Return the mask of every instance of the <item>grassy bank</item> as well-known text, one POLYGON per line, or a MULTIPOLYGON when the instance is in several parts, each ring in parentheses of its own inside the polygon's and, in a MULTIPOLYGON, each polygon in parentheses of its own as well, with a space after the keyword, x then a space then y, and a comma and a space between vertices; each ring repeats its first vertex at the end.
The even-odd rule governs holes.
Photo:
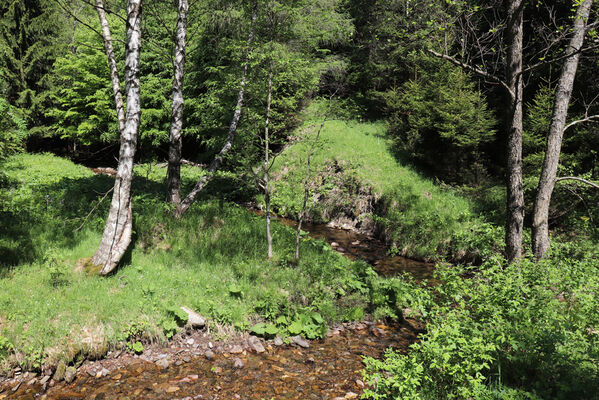
MULTIPOLYGON (((392 244, 392 250, 406 256, 424 259, 438 259, 445 256, 450 259, 467 261, 480 260, 482 255, 490 254, 503 235, 501 229, 484 222, 473 210, 473 204, 468 200, 422 176, 412 167, 390 152, 386 136, 386 125, 380 121, 372 123, 334 119, 326 121, 312 155, 312 177, 310 187, 310 215, 313 220, 324 222, 347 218, 360 221, 368 218, 385 231, 387 238, 392 244)), ((315 101, 305 112, 305 123, 297 130, 297 141, 286 149, 276 160, 273 169, 276 181, 272 197, 273 206, 277 212, 297 218, 302 206, 303 184, 307 155, 322 121, 326 105, 315 101)))
MULTIPOLYGON (((93 254, 100 240, 110 196, 102 199, 112 186, 112 178, 95 175, 87 169, 51 155, 17 155, 2 163, 0 198, 0 366, 5 369, 16 364, 32 369, 81 356, 101 356, 109 347, 134 345, 145 340, 164 341, 177 331, 178 307, 191 307, 209 319, 210 324, 248 330, 257 322, 266 321, 282 335, 301 333, 308 337, 321 336, 329 322, 359 319, 366 313, 397 316, 399 308, 410 302, 406 295, 389 297, 394 291, 406 293, 399 279, 385 281, 377 277, 366 264, 350 262, 321 241, 307 240, 302 241, 302 259, 297 266, 290 264, 288 255, 294 248, 294 231, 282 225, 274 223, 275 260, 267 262, 263 219, 234 204, 212 200, 208 196, 190 209, 183 220, 173 219, 164 200, 164 169, 146 165, 137 167, 133 186, 134 232, 133 244, 124 263, 113 276, 102 278, 77 270, 77 265, 93 254)), ((185 167, 184 184, 189 186, 197 176, 197 170, 185 167)))

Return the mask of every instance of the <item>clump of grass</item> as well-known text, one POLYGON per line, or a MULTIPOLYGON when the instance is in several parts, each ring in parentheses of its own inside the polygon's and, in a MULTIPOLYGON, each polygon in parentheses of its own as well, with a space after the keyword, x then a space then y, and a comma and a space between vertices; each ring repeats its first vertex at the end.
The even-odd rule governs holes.
MULTIPOLYGON (((2 209, 2 231, 0 277, 0 365, 20 363, 24 368, 39 369, 42 365, 83 356, 98 357, 111 346, 127 344, 132 351, 139 351, 144 340, 165 340, 177 330, 176 310, 182 306, 194 308, 213 323, 247 330, 258 320, 274 320, 283 315, 293 322, 295 315, 314 312, 323 317, 323 323, 359 318, 367 311, 374 312, 377 306, 372 300, 378 279, 366 264, 352 262, 335 252, 323 242, 309 239, 302 241, 302 260, 296 265, 290 262, 295 243, 294 230, 280 224, 274 224, 275 259, 266 261, 266 244, 263 219, 234 204, 215 200, 204 200, 194 205, 183 219, 175 219, 163 199, 165 170, 147 165, 137 168, 133 186, 134 232, 133 244, 122 265, 114 275, 102 278, 85 270, 86 260, 94 253, 100 240, 109 200, 100 201, 113 185, 112 178, 92 174, 88 169, 50 155, 23 155, 11 158, 2 164, 7 176, 0 190, 2 209)), ((200 172, 192 168, 184 168, 185 182, 191 183, 200 172)), ((391 310, 376 315, 391 315, 391 310)), ((400 300, 394 307, 402 306, 400 300)))
MULTIPOLYGON (((375 203, 375 220, 390 233, 390 240, 395 251, 407 256, 424 259, 439 259, 443 257, 466 260, 478 259, 496 246, 502 235, 501 230, 486 223, 475 213, 473 205, 469 200, 456 194, 453 190, 434 183, 394 156, 390 150, 390 144, 386 137, 386 125, 382 122, 364 122, 337 120, 329 120, 325 124, 312 158, 313 179, 319 182, 311 187, 312 198, 320 198, 312 207, 312 217, 317 220, 333 213, 321 212, 323 201, 331 194, 340 180, 326 180, 332 165, 336 165, 346 178, 346 186, 360 185, 363 189, 349 188, 350 193, 372 193, 372 199, 375 203)), ((294 218, 300 212, 307 153, 322 119, 323 105, 317 102, 308 108, 304 125, 298 129, 299 140, 283 152, 277 159, 273 168, 273 174, 277 179, 272 197, 273 208, 294 218)), ((330 208, 339 206, 332 201, 330 208)))

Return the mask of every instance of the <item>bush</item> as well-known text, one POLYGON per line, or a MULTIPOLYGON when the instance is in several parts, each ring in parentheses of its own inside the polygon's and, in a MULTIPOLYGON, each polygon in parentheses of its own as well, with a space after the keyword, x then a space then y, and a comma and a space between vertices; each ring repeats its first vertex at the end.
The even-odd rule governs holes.
POLYGON ((496 122, 492 114, 488 111, 485 98, 461 69, 442 63, 437 72, 430 74, 423 73, 421 78, 406 82, 400 89, 388 91, 385 97, 390 114, 390 135, 394 138, 397 148, 408 152, 411 157, 424 164, 441 179, 460 183, 479 182, 484 177, 483 146, 493 139, 496 122))
POLYGON ((431 306, 427 320, 427 331, 418 343, 412 345, 409 356, 389 352, 384 361, 366 360, 368 381, 374 386, 366 392, 367 398, 381 399, 510 398, 550 398, 555 399, 590 398, 599 392, 599 383, 596 378, 599 371, 599 300, 596 295, 599 290, 599 273, 593 261, 597 255, 588 253, 580 259, 568 257, 571 248, 557 246, 552 258, 536 263, 525 258, 520 264, 507 266, 504 261, 496 258, 486 262, 472 278, 463 279, 476 271, 461 267, 438 267, 438 278, 442 283, 432 291, 437 302, 431 306))
POLYGON ((24 140, 28 134, 25 121, 24 116, 20 110, 12 106, 4 99, 0 97, 0 160, 5 158, 10 155, 18 152, 22 150, 24 140))

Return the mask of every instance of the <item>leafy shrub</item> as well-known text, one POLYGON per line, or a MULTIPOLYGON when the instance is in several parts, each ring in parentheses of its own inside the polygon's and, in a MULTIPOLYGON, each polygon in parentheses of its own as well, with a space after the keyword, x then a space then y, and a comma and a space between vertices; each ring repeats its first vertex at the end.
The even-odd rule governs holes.
POLYGON ((599 391, 599 384, 596 379, 599 369, 599 300, 596 295, 599 290, 599 273, 593 260, 595 256, 589 253, 579 259, 567 257, 567 252, 556 246, 552 258, 537 263, 527 259, 509 266, 500 258, 492 258, 476 271, 462 267, 438 267, 438 278, 442 283, 431 292, 437 302, 428 304, 427 331, 418 343, 412 345, 409 356, 389 352, 384 361, 366 360, 367 376, 370 383, 379 382, 367 392, 367 398, 384 399, 420 398, 424 399, 465 398, 490 399, 502 392, 508 398, 550 398, 555 399, 590 398, 599 391))
POLYGON ((396 141, 397 147, 408 152, 413 157, 423 163, 443 179, 455 182, 479 182, 484 175, 483 157, 482 153, 483 145, 491 140, 495 132, 494 127, 496 123, 492 114, 488 111, 485 99, 465 73, 459 68, 435 61, 437 72, 425 74, 419 79, 406 82, 399 90, 390 90, 386 96, 386 102, 390 112, 390 134, 396 141), (438 157, 441 152, 444 157, 438 157))
POLYGON ((24 139, 26 138, 28 134, 24 116, 18 109, 10 105, 4 98, 0 98, 0 160, 5 158, 10 155, 21 151, 24 139))

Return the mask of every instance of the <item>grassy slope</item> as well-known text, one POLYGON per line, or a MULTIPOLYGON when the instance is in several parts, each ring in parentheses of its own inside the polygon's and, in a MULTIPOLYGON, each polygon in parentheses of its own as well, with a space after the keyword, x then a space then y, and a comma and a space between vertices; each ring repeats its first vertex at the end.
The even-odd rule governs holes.
MULTIPOLYGON (((83 228, 76 230, 89 212, 112 185, 112 179, 105 176, 95 176, 87 169, 51 155, 18 155, 3 163, 0 190, 0 254, 0 368, 15 362, 13 353, 19 354, 21 365, 35 368, 44 359, 52 363, 59 359, 71 360, 78 352, 101 355, 107 346, 127 339, 125 331, 139 325, 147 338, 164 339, 164 323, 174 320, 168 309, 184 306, 193 307, 214 322, 247 330, 256 320, 300 313, 309 308, 317 311, 329 321, 360 318, 370 301, 365 279, 374 279, 364 264, 352 263, 321 242, 308 240, 302 242, 302 260, 297 267, 288 266, 286 256, 294 245, 294 233, 290 228, 274 223, 275 261, 266 262, 263 219, 234 204, 204 200, 193 206, 182 221, 171 218, 164 201, 164 169, 144 167, 137 168, 134 183, 135 236, 132 250, 125 263, 112 277, 101 278, 74 271, 78 259, 91 256, 99 243, 109 198, 87 219, 83 228)), ((184 168, 185 183, 190 184, 197 174, 193 169, 184 168)))
MULTIPOLYGON (((331 162, 341 165, 346 176, 356 177, 361 185, 371 188, 380 200, 378 220, 391 230, 394 246, 406 255, 412 257, 435 259, 444 256, 461 259, 476 256, 482 252, 487 252, 502 234, 490 225, 485 223, 475 214, 471 202, 448 189, 444 189, 425 178, 409 166, 398 161, 390 151, 385 136, 386 126, 383 122, 367 123, 353 121, 331 120, 326 122, 312 158, 313 176, 323 172, 331 162)), ((306 156, 322 120, 322 104, 314 103, 306 112, 306 121, 298 131, 299 141, 285 150, 277 159, 274 168, 274 174, 283 175, 284 179, 277 180, 273 196, 275 209, 296 217, 301 207, 306 156)), ((327 195, 326 184, 311 191, 327 195)))

